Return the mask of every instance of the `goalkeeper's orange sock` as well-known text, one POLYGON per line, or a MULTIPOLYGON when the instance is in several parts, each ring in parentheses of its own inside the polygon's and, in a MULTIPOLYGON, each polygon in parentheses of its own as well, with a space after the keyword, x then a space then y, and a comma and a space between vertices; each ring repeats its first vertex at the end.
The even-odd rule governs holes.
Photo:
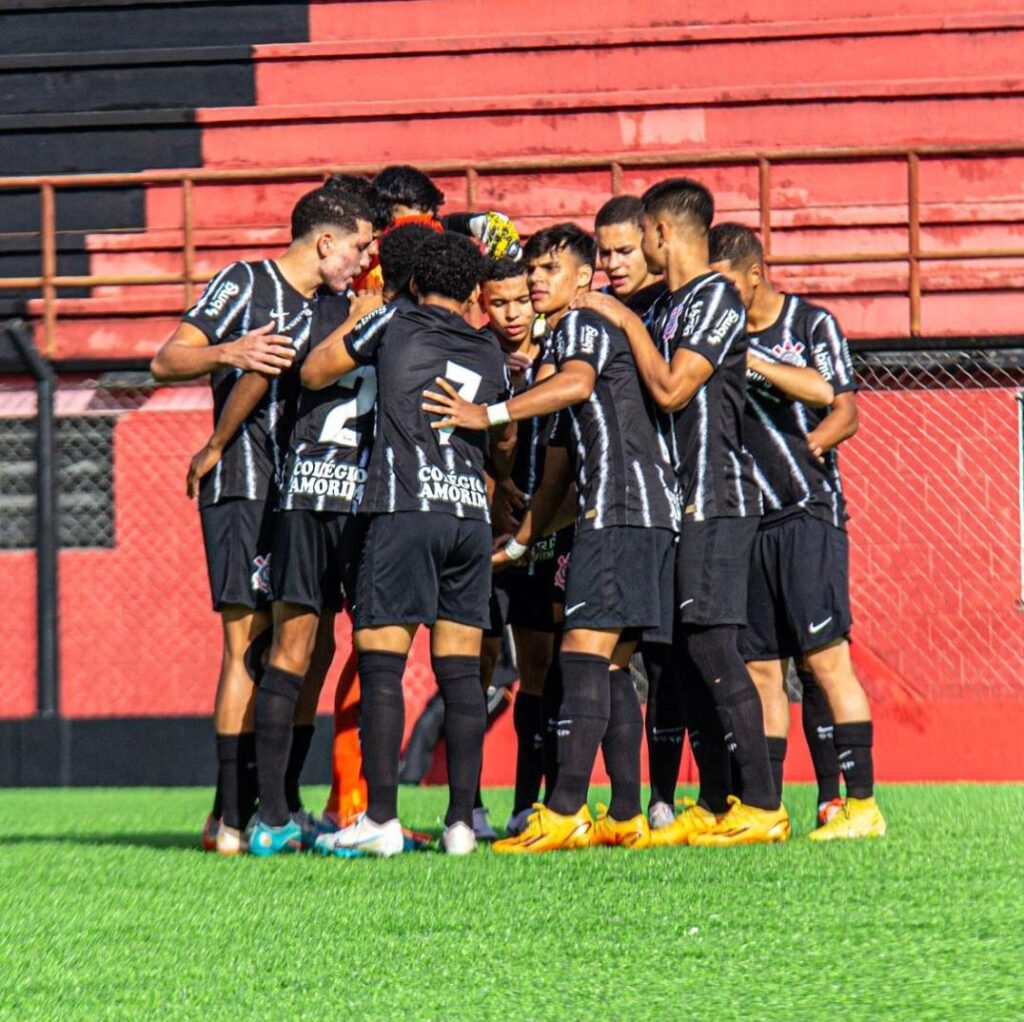
POLYGON ((367 808, 367 792, 359 734, 360 686, 357 668, 357 656, 353 648, 344 664, 335 692, 334 715, 334 732, 332 752, 332 785, 325 812, 333 815, 343 826, 367 808))

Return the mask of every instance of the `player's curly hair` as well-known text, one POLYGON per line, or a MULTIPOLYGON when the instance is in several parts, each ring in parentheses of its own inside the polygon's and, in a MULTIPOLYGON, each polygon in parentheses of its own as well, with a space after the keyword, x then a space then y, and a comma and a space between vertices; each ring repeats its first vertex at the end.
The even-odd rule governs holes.
POLYGON ((528 274, 527 268, 524 262, 506 256, 498 259, 488 259, 485 269, 484 280, 496 282, 514 278, 528 274))
POLYGON ((638 228, 642 227, 642 218, 644 211, 644 204, 638 197, 630 195, 618 195, 607 201, 599 210, 595 218, 595 230, 604 227, 620 224, 632 224, 638 228))
POLYGON ((403 293, 408 293, 409 285, 414 273, 416 256, 424 241, 438 233, 423 224, 413 222, 400 225, 387 232, 381 237, 379 245, 379 257, 385 291, 394 296, 403 293))
POLYGON ((551 226, 534 234, 524 246, 523 257, 527 263, 551 252, 564 250, 569 251, 582 265, 595 266, 596 246, 593 236, 574 223, 566 222, 551 226))
POLYGON ((412 208, 428 214, 436 214, 444 202, 444 194, 425 173, 410 165, 393 165, 384 168, 373 179, 373 184, 381 200, 390 207, 398 204, 412 208))
POLYGON ((483 256, 474 242, 463 236, 451 232, 433 233, 421 243, 416 254, 413 278, 420 296, 435 295, 461 302, 466 301, 483 278, 485 263, 483 256))
POLYGON ((642 196, 645 215, 652 217, 666 213, 675 218, 686 221, 703 232, 707 232, 711 225, 714 215, 714 202, 711 192, 697 181, 683 177, 668 179, 650 187, 642 196))
POLYGON ((748 227, 737 223, 727 222, 714 225, 709 232, 709 262, 729 262, 732 267, 745 269, 756 263, 764 265, 764 252, 762 244, 756 233, 748 227))
POLYGON ((349 174, 337 173, 329 176, 324 183, 324 187, 334 189, 346 195, 352 195, 362 200, 370 208, 372 225, 375 231, 381 231, 389 225, 392 219, 390 207, 383 202, 369 178, 349 174))
POLYGON ((309 236, 318 229, 333 227, 347 234, 356 233, 359 221, 372 222, 372 213, 366 203, 356 195, 326 186, 322 186, 303 195, 293 209, 291 217, 291 237, 293 241, 309 236))

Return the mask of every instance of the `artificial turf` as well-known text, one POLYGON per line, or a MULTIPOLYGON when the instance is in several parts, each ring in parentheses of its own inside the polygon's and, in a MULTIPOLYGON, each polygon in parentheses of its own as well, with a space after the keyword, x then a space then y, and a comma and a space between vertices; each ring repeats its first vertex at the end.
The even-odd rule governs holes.
MULTIPOLYGON (((210 797, 197 789, 10 791, 0 792, 0 1019, 480 1019, 912 1019, 1019 1019, 1024 1016, 1024 786, 887 786, 879 793, 891 827, 885 840, 815 845, 803 839, 813 815, 812 789, 793 786, 786 792, 796 831, 786 846, 727 849, 596 850, 525 858, 496 857, 485 850, 462 860, 424 851, 387 861, 327 860, 313 855, 226 861, 198 850, 195 839, 210 797)), ((401 807, 406 824, 436 831, 445 796, 436 789, 402 790, 401 807)), ((510 792, 487 793, 495 821, 508 815, 510 792)), ((306 801, 319 806, 324 791, 311 788, 306 801)))

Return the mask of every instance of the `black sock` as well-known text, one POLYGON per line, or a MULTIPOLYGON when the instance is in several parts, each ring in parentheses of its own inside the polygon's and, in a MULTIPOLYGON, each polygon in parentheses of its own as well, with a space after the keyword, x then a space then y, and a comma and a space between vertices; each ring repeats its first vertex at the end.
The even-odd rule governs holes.
POLYGON ((553 811, 562 815, 575 814, 587 800, 589 782, 598 749, 609 724, 610 698, 609 659, 587 654, 560 652, 564 695, 555 723, 558 742, 558 778, 547 804, 553 811))
POLYGON ((483 742, 487 721, 486 697, 482 689, 479 657, 463 656, 432 657, 432 665, 445 706, 445 725, 444 729, 449 791, 449 804, 445 819, 446 827, 458 822, 472 826, 472 813, 479 789, 483 742))
POLYGON ((256 743, 256 757, 259 788, 259 813, 262 822, 273 827, 283 826, 291 819, 285 791, 285 780, 291 749, 295 707, 304 677, 273 666, 266 667, 257 690, 255 703, 256 743))
POLYGON ((291 748, 285 776, 285 793, 289 811, 293 813, 300 811, 303 807, 300 791, 300 778, 308 754, 315 729, 313 724, 293 726, 291 748))
POLYGON ((259 791, 256 750, 256 740, 254 732, 244 732, 238 736, 237 803, 242 828, 246 827, 257 809, 259 791))
POLYGON ((361 688, 360 733, 363 756, 363 769, 368 791, 367 815, 371 821, 383 824, 397 817, 398 770, 404 726, 404 700, 402 683, 407 657, 401 654, 382 652, 367 652, 358 654, 358 666, 361 688))
POLYGON ((783 787, 783 772, 788 743, 786 737, 767 736, 766 740, 773 781, 777 793, 781 799, 783 787))
POLYGON ((564 694, 560 657, 556 651, 552 659, 545 681, 542 695, 543 741, 543 767, 545 783, 544 803, 547 804, 554 790, 558 777, 558 750, 557 723, 564 694))
POLYGON ((835 724, 834 730, 835 744, 841 769, 846 785, 846 794, 848 798, 864 799, 872 797, 874 781, 873 768, 873 724, 869 721, 835 724))
POLYGON ((641 652, 649 687, 645 725, 647 733, 650 786, 650 804, 662 802, 673 806, 681 763, 686 721, 682 693, 670 645, 647 645, 641 652))
POLYGON ((698 805, 716 814, 722 814, 729 809, 728 796, 733 792, 731 756, 724 740, 724 735, 711 693, 690 657, 687 647, 678 634, 674 646, 691 749, 697 767, 699 784, 698 805))
POLYGON ((220 820, 222 816, 222 787, 223 783, 222 770, 219 749, 219 742, 220 736, 217 736, 215 747, 218 762, 217 771, 217 776, 214 793, 213 803, 210 814, 215 820, 220 820))
POLYGON ((780 802, 773 783, 764 728, 763 710, 758 692, 737 649, 737 626, 714 626, 709 628, 686 629, 684 639, 693 662, 712 695, 721 723, 727 745, 740 774, 739 794, 743 803, 762 809, 777 809, 780 802))
POLYGON ((799 674, 803 692, 801 705, 803 730, 812 761, 818 787, 818 806, 840 798, 840 772, 839 761, 834 742, 834 721, 826 696, 810 672, 801 670, 799 674))
POLYGON ((521 688, 516 695, 513 711, 513 720, 517 738, 517 754, 513 813, 517 813, 537 803, 544 770, 544 722, 541 696, 523 692, 521 688))
POLYGON ((608 725, 601 743, 605 763, 611 782, 611 798, 608 810, 609 816, 618 821, 629 820, 641 813, 640 788, 640 756, 643 732, 643 721, 639 702, 629 669, 612 668, 609 673, 610 704, 608 725))
POLYGON ((220 805, 220 813, 219 818, 225 826, 241 830, 246 823, 242 821, 238 803, 239 781, 239 735, 218 734, 216 740, 218 767, 218 798, 220 805))

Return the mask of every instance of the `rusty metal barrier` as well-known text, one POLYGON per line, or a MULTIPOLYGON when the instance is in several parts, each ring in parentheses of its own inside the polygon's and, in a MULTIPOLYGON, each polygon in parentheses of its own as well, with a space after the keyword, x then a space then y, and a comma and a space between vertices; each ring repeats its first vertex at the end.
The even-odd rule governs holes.
MULTIPOLYGON (((921 249, 920 166, 924 160, 1024 155, 1024 142, 987 145, 846 147, 759 151, 626 153, 598 156, 501 159, 470 162, 424 162, 418 165, 428 174, 465 175, 467 208, 475 206, 480 176, 491 173, 581 170, 607 170, 611 195, 621 192, 624 167, 638 169, 662 166, 757 166, 759 225, 769 265, 808 265, 873 263, 906 263, 908 268, 909 334, 915 338, 921 334, 921 264, 926 261, 1024 257, 1024 247, 996 247, 972 249, 921 249), (885 158, 907 161, 907 249, 782 256, 771 253, 772 220, 771 183, 773 166, 780 163, 877 161, 885 158)), ((34 176, 0 178, 0 191, 39 191, 41 276, 0 279, 0 291, 41 288, 44 355, 55 351, 58 289, 110 285, 182 284, 185 306, 192 304, 195 284, 205 283, 205 275, 197 273, 194 214, 194 184, 217 182, 265 182, 279 180, 321 180, 333 173, 374 174, 380 165, 342 164, 262 169, 183 169, 146 172, 34 176), (56 190, 65 188, 114 187, 151 184, 180 185, 182 216, 181 272, 176 274, 58 276, 57 270, 56 190)))

